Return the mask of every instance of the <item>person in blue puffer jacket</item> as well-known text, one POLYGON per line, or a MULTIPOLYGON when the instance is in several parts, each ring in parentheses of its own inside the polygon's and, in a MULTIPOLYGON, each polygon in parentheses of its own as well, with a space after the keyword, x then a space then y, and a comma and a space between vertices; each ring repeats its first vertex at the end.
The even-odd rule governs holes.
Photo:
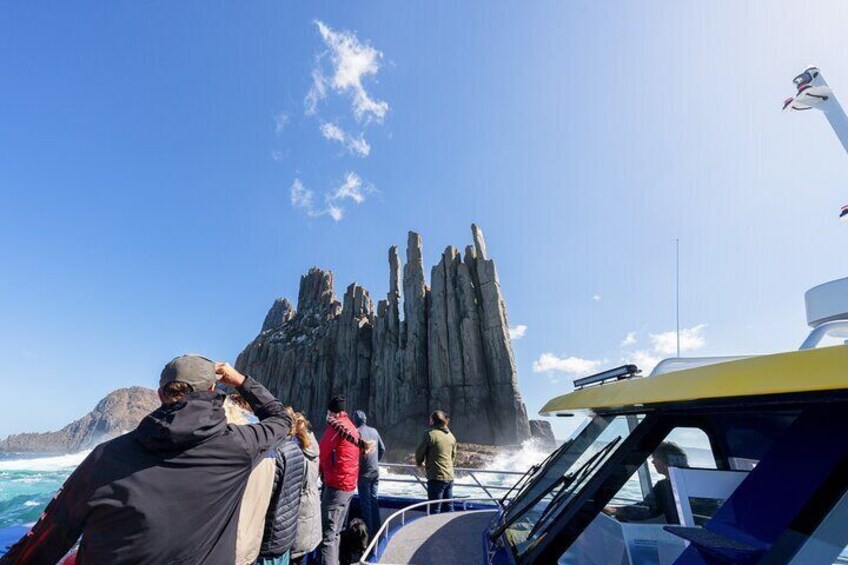
MULTIPOLYGON (((288 565, 290 561, 290 551, 295 541, 297 530, 301 491, 306 470, 306 462, 299 442, 305 438, 296 437, 296 429, 293 425, 290 436, 280 442, 268 453, 268 457, 274 458, 276 467, 273 490, 265 522, 265 527, 258 559, 256 563, 260 565, 288 565)), ((286 412, 290 418, 294 419, 294 411, 288 406, 286 412)))

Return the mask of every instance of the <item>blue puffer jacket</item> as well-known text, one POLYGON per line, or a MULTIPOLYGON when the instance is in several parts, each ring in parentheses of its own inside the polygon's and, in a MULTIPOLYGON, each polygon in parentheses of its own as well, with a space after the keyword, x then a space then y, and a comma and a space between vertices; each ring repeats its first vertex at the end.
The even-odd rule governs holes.
POLYGON ((305 458, 295 438, 287 438, 270 451, 268 455, 275 458, 276 470, 272 495, 268 510, 260 552, 260 556, 267 558, 281 556, 291 548, 296 538, 301 489, 304 481, 305 467, 305 458))

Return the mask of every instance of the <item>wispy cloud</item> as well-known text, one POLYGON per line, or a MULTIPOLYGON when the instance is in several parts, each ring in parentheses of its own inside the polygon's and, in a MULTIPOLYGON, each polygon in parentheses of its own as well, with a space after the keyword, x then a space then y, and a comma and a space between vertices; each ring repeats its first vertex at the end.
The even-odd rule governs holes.
POLYGON ((636 336, 636 332, 629 332, 621 342, 619 345, 623 347, 635 344, 637 341, 636 336))
MULTIPOLYGON (((652 346, 648 349, 642 349, 625 353, 621 362, 634 363, 642 370, 643 374, 649 374, 662 359, 677 354, 677 340, 676 331, 670 330, 664 332, 648 335, 652 346)), ((680 353, 685 353, 699 350, 706 345, 706 339, 703 332, 707 325, 701 324, 688 328, 681 329, 680 342, 680 353)), ((636 344, 635 332, 631 332, 620 345, 624 346, 636 344), (627 342, 631 335, 635 338, 631 342, 627 342)))
MULTIPOLYGON (((681 353, 701 349, 705 344, 705 339, 702 332, 706 328, 706 324, 701 324, 690 328, 685 328, 680 331, 680 349, 681 353)), ((656 334, 650 334, 649 337, 652 343, 654 352, 664 355, 671 355, 676 353, 677 349, 677 336, 676 331, 672 330, 656 334)))
POLYGON ((275 130, 278 135, 284 132, 288 123, 289 123, 289 118, 288 114, 284 112, 281 112, 274 116, 275 130))
POLYGON ((366 158, 370 153, 370 146, 361 134, 357 139, 345 132, 341 127, 334 123, 328 122, 323 122, 320 127, 321 133, 325 139, 338 142, 344 146, 352 153, 366 158))
POLYGON ((509 328, 509 336, 513 341, 518 340, 524 337, 526 333, 527 329, 527 325, 519 325, 521 324, 509 328))
POLYGON ((586 359, 572 356, 566 357, 561 357, 549 352, 545 352, 533 363, 532 370, 537 373, 549 373, 553 372, 566 373, 576 377, 588 375, 596 371, 603 361, 586 359))
POLYGON ((375 191, 373 187, 365 184, 362 178, 354 172, 348 172, 339 186, 325 194, 323 198, 323 206, 319 207, 316 203, 315 192, 305 187, 300 179, 296 178, 293 182, 290 191, 291 206, 302 211, 309 217, 318 217, 328 215, 335 221, 340 221, 344 218, 346 201, 351 201, 358 205, 365 201, 367 195, 375 191))
POLYGON ((328 50, 332 71, 326 76, 321 67, 324 56, 317 57, 317 66, 312 75, 313 81, 306 98, 306 113, 314 113, 320 100, 327 96, 328 86, 334 91, 340 94, 348 94, 351 98, 352 108, 357 121, 370 120, 382 121, 389 109, 387 102, 374 99, 365 88, 362 80, 369 76, 376 76, 380 68, 380 64, 383 54, 369 44, 360 42, 355 33, 348 31, 335 31, 319 19, 314 22, 328 50))
POLYGON ((602 299, 601 295, 597 294, 594 294, 591 299, 597 302, 602 300, 602 299))

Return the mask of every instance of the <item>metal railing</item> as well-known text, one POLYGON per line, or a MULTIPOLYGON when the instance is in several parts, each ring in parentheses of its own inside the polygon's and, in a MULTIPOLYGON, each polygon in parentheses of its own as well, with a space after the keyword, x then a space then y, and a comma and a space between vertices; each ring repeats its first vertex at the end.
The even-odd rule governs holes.
MULTIPOLYGON (((454 471, 457 478, 469 477, 473 482, 462 482, 454 481, 453 488, 468 488, 482 491, 492 501, 499 502, 501 498, 495 495, 500 492, 502 495, 510 491, 515 482, 525 475, 525 472, 514 471, 486 470, 456 467, 454 471), (486 477, 492 476, 515 476, 517 480, 509 484, 492 484, 491 481, 486 481, 486 477)), ((379 467, 407 475, 411 478, 399 478, 388 476, 380 476, 380 483, 416 484, 422 488, 426 497, 427 491, 426 477, 423 476, 423 470, 419 467, 409 464, 380 463, 379 467)))
POLYGON ((374 565, 381 562, 368 560, 369 556, 377 550, 381 538, 388 540, 391 529, 392 523, 399 520, 402 528, 406 523, 406 514, 413 511, 417 512, 424 508, 428 517, 430 514, 430 507, 435 504, 441 504, 446 503, 451 504, 455 508, 457 504, 461 505, 463 511, 467 510, 468 503, 488 503, 495 502, 496 506, 495 511, 499 505, 498 501, 490 497, 488 498, 459 498, 435 500, 430 500, 410 505, 395 512, 386 519, 371 540, 358 563, 361 565, 374 565))

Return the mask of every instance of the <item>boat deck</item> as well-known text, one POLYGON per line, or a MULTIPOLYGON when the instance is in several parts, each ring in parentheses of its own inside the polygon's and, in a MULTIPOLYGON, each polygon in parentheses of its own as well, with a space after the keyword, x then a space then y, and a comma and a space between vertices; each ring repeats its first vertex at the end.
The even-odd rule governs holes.
POLYGON ((447 565, 455 564, 462 565, 484 562, 482 534, 495 515, 495 510, 478 510, 443 513, 423 517, 410 522, 396 532, 390 539, 379 560, 380 563, 428 564, 437 563, 447 565))

